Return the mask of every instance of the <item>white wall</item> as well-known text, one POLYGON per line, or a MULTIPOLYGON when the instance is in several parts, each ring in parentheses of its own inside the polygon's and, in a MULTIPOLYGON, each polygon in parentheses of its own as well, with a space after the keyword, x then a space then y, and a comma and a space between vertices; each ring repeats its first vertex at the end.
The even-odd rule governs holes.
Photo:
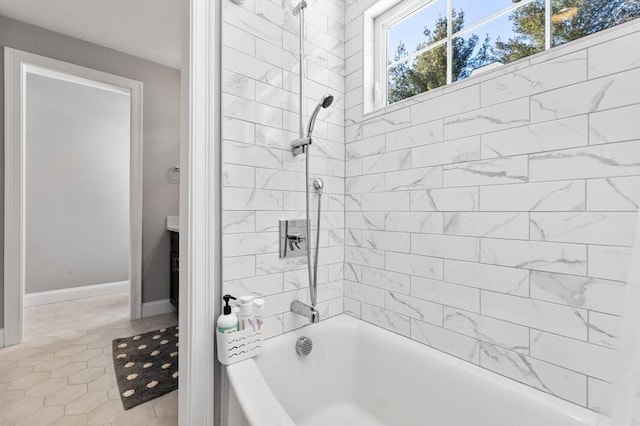
POLYGON ((31 293, 128 280, 129 244, 130 95, 30 73, 26 81, 26 293, 31 293))
MULTIPOLYGON (((298 19, 292 15, 293 1, 273 2, 265 0, 248 0, 241 6, 228 1, 222 2, 222 79, 223 242, 223 291, 234 295, 257 294, 266 297, 266 328, 269 335, 276 335, 306 324, 306 319, 290 312, 290 304, 295 298, 305 301, 309 298, 306 257, 279 259, 278 220, 304 217, 305 189, 304 156, 293 157, 290 142, 298 137, 298 19)), ((307 33, 306 54, 308 65, 305 83, 306 118, 323 95, 330 92, 336 97, 332 106, 319 113, 311 155, 311 177, 321 176, 325 183, 319 257, 318 290, 319 309, 323 319, 343 311, 344 175, 344 51, 343 36, 344 2, 339 0, 311 0, 306 11, 307 33)), ((317 198, 314 194, 311 199, 312 210, 316 209, 317 198)))
MULTIPOLYGON (((613 346, 621 308, 640 195, 640 21, 635 21, 514 63, 497 70, 398 103, 363 117, 362 51, 354 47, 347 63, 345 310, 354 316, 564 399, 592 409, 606 411, 615 360, 613 346)), ((349 1, 346 21, 347 46, 362 46, 363 12, 373 0, 349 1)))

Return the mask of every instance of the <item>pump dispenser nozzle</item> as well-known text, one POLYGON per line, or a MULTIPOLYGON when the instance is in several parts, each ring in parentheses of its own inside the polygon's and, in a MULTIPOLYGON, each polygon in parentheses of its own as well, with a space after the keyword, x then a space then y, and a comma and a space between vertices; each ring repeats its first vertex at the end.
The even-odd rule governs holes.
POLYGON ((224 295, 223 297, 225 304, 224 308, 223 309, 223 313, 224 315, 228 315, 231 314, 232 310, 231 306, 229 305, 229 301, 232 300, 237 300, 236 298, 232 296, 227 294, 228 295, 224 295))
POLYGON ((234 332, 238 330, 238 318, 236 314, 232 312, 232 308, 229 304, 230 300, 236 300, 236 298, 230 295, 224 295, 223 298, 225 305, 223 309, 223 315, 220 315, 217 320, 217 329, 218 333, 225 334, 234 332))

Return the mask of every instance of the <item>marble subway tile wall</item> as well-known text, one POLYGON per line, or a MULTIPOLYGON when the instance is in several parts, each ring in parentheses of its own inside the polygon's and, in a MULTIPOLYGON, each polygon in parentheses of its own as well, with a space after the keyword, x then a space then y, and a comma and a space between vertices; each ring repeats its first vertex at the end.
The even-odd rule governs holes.
MULTIPOLYGON (((363 52, 354 48, 346 54, 345 136, 346 154, 344 306, 347 313, 579 405, 606 412, 615 361, 613 352, 640 197, 640 25, 636 21, 478 76, 392 105, 383 110, 363 115, 363 52)), ((374 0, 346 0, 345 45, 363 45, 363 12, 374 0)))
MULTIPOLYGON (((279 259, 278 224, 281 219, 304 218, 305 199, 304 156, 292 157, 290 142, 298 137, 298 19, 290 13, 296 3, 292 0, 248 0, 241 6, 226 0, 222 4, 222 82, 223 242, 223 292, 236 295, 249 294, 260 295, 266 299, 266 332, 272 337, 305 324, 307 320, 289 312, 291 300, 309 300, 306 257, 279 259)), ((320 113, 315 127, 310 177, 321 176, 326 184, 324 188, 318 276, 318 298, 322 319, 343 313, 344 214, 344 2, 340 0, 309 0, 306 15, 307 42, 305 48, 307 63, 305 86, 305 122, 321 97, 327 93, 334 94, 334 104, 320 113)), ((311 199, 312 212, 316 209, 317 199, 314 194, 311 199)))

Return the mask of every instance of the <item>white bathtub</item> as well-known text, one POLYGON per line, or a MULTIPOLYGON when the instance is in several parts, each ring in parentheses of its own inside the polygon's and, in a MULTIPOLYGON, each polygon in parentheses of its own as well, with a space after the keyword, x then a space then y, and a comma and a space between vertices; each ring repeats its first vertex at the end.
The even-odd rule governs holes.
POLYGON ((596 425, 599 416, 588 410, 498 375, 393 333, 345 315, 341 316, 268 340, 261 356, 226 367, 229 399, 224 405, 223 422, 230 426, 248 425, 253 426, 298 425, 303 426, 374 425, 467 426, 476 425, 499 426, 561 426, 596 425), (311 337, 314 346, 312 353, 305 358, 295 353, 295 341, 302 336, 311 337))

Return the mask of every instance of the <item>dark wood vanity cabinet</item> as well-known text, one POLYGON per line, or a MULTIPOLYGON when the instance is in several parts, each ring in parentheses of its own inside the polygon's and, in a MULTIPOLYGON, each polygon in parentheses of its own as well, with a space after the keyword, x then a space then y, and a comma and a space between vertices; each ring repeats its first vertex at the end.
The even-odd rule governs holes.
POLYGON ((170 301, 174 307, 178 310, 179 292, 179 232, 170 231, 170 301))

